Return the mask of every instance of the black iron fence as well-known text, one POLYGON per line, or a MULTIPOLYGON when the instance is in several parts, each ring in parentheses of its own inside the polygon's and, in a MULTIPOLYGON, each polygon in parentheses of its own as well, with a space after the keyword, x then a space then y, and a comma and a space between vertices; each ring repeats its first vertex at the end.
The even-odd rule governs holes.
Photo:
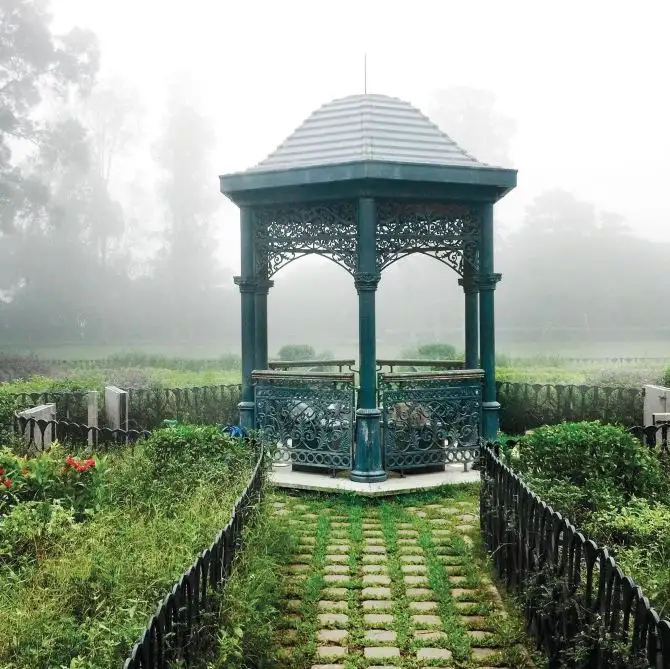
POLYGON ((55 439, 64 444, 88 445, 99 451, 108 450, 114 446, 129 445, 146 438, 152 433, 147 430, 128 430, 92 427, 84 424, 61 420, 48 420, 24 417, 15 412, 14 419, 14 430, 15 434, 25 440, 25 448, 27 453, 33 454, 46 451, 55 439))
POLYGON ((598 420, 625 425, 635 425, 641 421, 643 413, 644 396, 642 387, 544 384, 509 382, 497 382, 497 397, 501 405, 500 420, 501 430, 508 434, 521 434, 527 430, 546 424, 554 424, 564 421, 598 420))
POLYGON ((129 390, 128 407, 129 425, 136 429, 152 429, 160 426, 165 419, 174 419, 184 422, 210 424, 224 423, 233 424, 238 422, 238 405, 241 398, 241 385, 213 385, 198 387, 133 389, 129 390))
POLYGON ((265 469, 263 446, 253 443, 259 454, 252 476, 244 491, 235 503, 229 522, 218 534, 209 548, 201 553, 161 602, 124 664, 124 669, 164 669, 179 661, 189 667, 212 639, 205 623, 214 614, 215 598, 211 594, 223 590, 227 584, 235 557, 242 545, 243 532, 250 515, 261 499, 265 469))
POLYGON ((535 495, 517 475, 501 462, 494 446, 483 448, 482 481, 480 507, 483 538, 498 574, 509 588, 522 588, 526 595, 525 619, 527 628, 547 654, 550 669, 563 667, 631 669, 635 667, 670 669, 670 619, 661 619, 635 582, 624 574, 606 549, 587 539, 572 524, 535 495))
POLYGON ((43 404, 55 403, 57 416, 69 421, 80 423, 85 423, 88 419, 88 391, 76 391, 69 390, 65 391, 21 392, 11 394, 14 401, 14 407, 18 409, 22 409, 43 404))
MULTIPOLYGON (((546 384, 511 382, 497 382, 498 399, 501 404, 501 429, 508 434, 518 434, 544 424, 554 424, 563 421, 598 420, 625 425, 637 425, 642 419, 644 398, 642 387, 546 384)), ((183 422, 232 424, 237 422, 241 388, 240 384, 177 388, 141 388, 129 390, 129 426, 136 430, 151 429, 160 426, 165 419, 176 419, 183 422)), ((58 417, 80 424, 87 422, 87 392, 69 392, 17 393, 15 409, 55 402, 58 417)), ((389 367, 408 361, 384 361, 389 367)), ((328 361, 336 367, 351 361, 328 361)))
POLYGON ((668 435, 670 431, 670 423, 650 426, 634 426, 629 428, 628 431, 654 451, 658 449, 659 453, 670 457, 670 445, 668 442, 668 435))

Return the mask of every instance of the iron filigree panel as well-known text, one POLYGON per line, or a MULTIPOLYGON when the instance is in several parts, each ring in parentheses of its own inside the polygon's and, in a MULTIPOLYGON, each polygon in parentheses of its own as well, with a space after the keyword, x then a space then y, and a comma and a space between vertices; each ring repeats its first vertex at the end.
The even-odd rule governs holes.
POLYGON ((270 376, 267 372, 255 378, 256 426, 271 443, 278 446, 276 460, 285 460, 297 465, 338 470, 351 468, 355 405, 353 375, 342 374, 343 380, 333 380, 333 376, 322 378, 292 375, 270 376))
POLYGON ((449 266, 462 276, 464 261, 468 261, 474 269, 478 269, 479 219, 475 210, 468 206, 452 203, 434 203, 430 204, 389 201, 379 201, 377 208, 377 262, 380 271, 402 257, 416 253, 431 256, 449 266))
POLYGON ((275 207, 264 207, 255 210, 255 239, 258 275, 263 275, 266 268, 262 266, 267 262, 267 278, 271 277, 283 267, 297 258, 309 254, 317 254, 329 258, 352 274, 356 271, 357 259, 357 211, 355 202, 341 201, 314 205, 275 207))
POLYGON ((403 379, 401 374, 389 375, 380 374, 380 396, 383 413, 383 438, 386 468, 392 470, 402 470, 440 465, 456 462, 469 462, 478 458, 481 441, 481 378, 474 375, 449 378, 451 375, 416 375, 403 379))

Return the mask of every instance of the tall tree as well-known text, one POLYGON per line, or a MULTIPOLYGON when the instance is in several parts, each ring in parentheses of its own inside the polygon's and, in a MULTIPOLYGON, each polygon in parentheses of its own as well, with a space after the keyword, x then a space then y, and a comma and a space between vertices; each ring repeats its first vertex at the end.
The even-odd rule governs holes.
POLYGON ((430 117, 460 146, 479 160, 497 166, 509 167, 511 141, 516 131, 516 121, 497 111, 495 94, 490 91, 463 86, 452 86, 436 92, 436 103, 430 117))
POLYGON ((0 10, 0 232, 11 230, 17 219, 29 214, 37 206, 44 205, 47 199, 47 190, 35 179, 27 178, 13 159, 13 155, 18 145, 25 142, 39 143, 41 126, 33 117, 45 90, 61 96, 67 95, 75 87, 82 91, 90 88, 95 80, 99 58, 97 40, 91 32, 76 28, 64 35, 56 35, 51 32, 47 0, 3 0, 0 10))
POLYGON ((210 299, 216 288, 222 285, 222 269, 215 259, 216 244, 213 235, 213 215, 220 205, 211 159, 215 133, 212 123, 184 99, 183 90, 176 85, 171 92, 164 132, 156 147, 155 156, 162 173, 158 190, 165 204, 166 221, 165 244, 157 274, 168 293, 169 309, 186 317, 173 320, 174 336, 186 336, 192 340, 205 312, 217 307, 210 299))

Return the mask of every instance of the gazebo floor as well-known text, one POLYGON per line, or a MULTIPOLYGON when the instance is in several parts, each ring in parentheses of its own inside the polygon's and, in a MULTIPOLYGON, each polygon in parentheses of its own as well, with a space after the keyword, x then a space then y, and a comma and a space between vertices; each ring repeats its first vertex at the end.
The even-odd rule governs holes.
POLYGON ((277 488, 334 493, 352 492, 369 497, 380 497, 431 490, 449 484, 478 482, 480 478, 480 471, 464 471, 463 464, 446 465, 445 471, 431 473, 407 474, 403 477, 396 473, 390 472, 387 481, 375 483, 360 483, 349 480, 349 471, 341 471, 333 478, 326 470, 322 473, 310 473, 292 470, 291 466, 273 466, 270 476, 271 483, 277 488))

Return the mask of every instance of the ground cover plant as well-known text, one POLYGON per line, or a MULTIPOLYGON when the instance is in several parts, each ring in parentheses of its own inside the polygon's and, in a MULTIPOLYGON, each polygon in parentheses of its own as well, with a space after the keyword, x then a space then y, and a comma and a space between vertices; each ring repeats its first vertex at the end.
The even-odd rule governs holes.
POLYGON ((506 460, 522 477, 533 491, 598 543, 608 547, 623 570, 641 586, 661 615, 670 613, 670 464, 667 454, 649 448, 623 429, 595 421, 543 426, 523 436, 515 447, 506 453, 506 460))
POLYGON ((353 669, 390 665, 405 669, 428 666, 451 666, 462 669, 485 665, 526 667, 528 656, 522 622, 514 610, 506 611, 492 581, 489 561, 481 549, 477 525, 478 485, 448 486, 430 493, 401 496, 377 501, 349 495, 328 496, 275 493, 271 502, 282 529, 271 531, 270 547, 257 557, 249 553, 247 575, 241 580, 235 598, 231 589, 223 605, 233 607, 220 633, 217 657, 206 665, 209 669, 261 666, 257 662, 263 658, 263 666, 278 669, 308 669, 313 666, 342 666, 353 669), (261 576, 268 581, 268 599, 259 596, 258 580, 261 576))
POLYGON ((0 497, 0 662, 2 669, 67 667, 93 669, 120 666, 161 598, 227 522, 233 503, 247 483, 257 456, 240 440, 229 439, 214 427, 181 426, 155 432, 147 441, 103 456, 72 452, 57 444, 36 458, 18 457, 6 448, 0 455, 3 482, 0 497))

